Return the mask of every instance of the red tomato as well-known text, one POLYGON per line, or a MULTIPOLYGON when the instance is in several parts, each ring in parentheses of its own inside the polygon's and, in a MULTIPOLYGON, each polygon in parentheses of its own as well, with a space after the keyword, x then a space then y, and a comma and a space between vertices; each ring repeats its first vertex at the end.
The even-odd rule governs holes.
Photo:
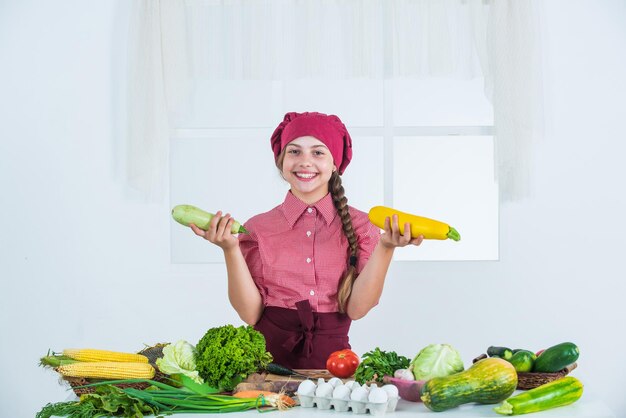
POLYGON ((346 349, 334 352, 329 357, 327 361, 326 366, 330 373, 335 376, 341 378, 348 378, 354 374, 360 362, 359 357, 354 352, 349 349, 346 349))

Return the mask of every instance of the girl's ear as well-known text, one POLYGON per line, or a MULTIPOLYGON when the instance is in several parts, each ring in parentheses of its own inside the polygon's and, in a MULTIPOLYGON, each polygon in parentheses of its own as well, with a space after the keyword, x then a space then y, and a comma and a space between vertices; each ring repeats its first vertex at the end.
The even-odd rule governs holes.
POLYGON ((333 166, 333 170, 331 171, 336 172, 337 170, 337 168, 334 164, 333 166))

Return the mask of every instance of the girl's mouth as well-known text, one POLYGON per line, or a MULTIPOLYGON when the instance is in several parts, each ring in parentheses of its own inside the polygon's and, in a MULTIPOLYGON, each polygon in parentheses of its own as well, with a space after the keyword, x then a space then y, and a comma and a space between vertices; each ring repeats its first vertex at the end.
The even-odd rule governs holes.
POLYGON ((296 172, 294 173, 297 178, 302 181, 310 181, 316 177, 317 177, 318 173, 304 173, 296 172))

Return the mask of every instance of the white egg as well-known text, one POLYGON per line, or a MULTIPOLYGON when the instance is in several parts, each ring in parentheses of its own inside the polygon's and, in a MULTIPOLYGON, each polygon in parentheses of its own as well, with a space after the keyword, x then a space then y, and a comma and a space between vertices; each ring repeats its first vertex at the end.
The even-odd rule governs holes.
POLYGON ((338 385, 333 391, 332 397, 335 399, 348 400, 350 399, 351 392, 349 388, 342 384, 343 385, 338 385))
POLYGON ((395 385, 389 384, 382 386, 382 388, 381 389, 386 391, 387 393, 389 398, 397 398, 399 395, 398 389, 395 385))
POLYGON ((305 380, 300 383, 300 384, 298 388, 297 393, 305 396, 313 396, 315 392, 316 388, 316 386, 314 382, 310 380, 305 380))
POLYGON ((351 400, 355 401, 366 402, 368 399, 368 394, 367 390, 363 387, 359 387, 357 388, 352 390, 350 397, 351 400))
POLYGON ((373 388, 370 392, 368 398, 369 402, 374 403, 386 403, 388 400, 388 395, 386 391, 380 388, 373 388))
POLYGON ((329 379, 328 383, 332 385, 335 389, 338 385, 342 385, 343 383, 341 379, 336 377, 332 377, 334 378, 329 379))
POLYGON ((353 380, 349 380, 345 382, 344 385, 351 389, 353 388, 353 386, 356 382, 353 380))
POLYGON ((329 383, 321 383, 323 384, 319 384, 315 392, 315 396, 322 397, 331 397, 333 392, 333 386, 329 383))

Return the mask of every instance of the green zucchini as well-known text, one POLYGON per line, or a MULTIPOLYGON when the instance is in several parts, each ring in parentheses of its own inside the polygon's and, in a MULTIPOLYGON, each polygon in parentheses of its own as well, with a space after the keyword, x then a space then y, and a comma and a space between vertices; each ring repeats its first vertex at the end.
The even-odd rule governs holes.
POLYGON ((517 374, 513 366, 505 360, 496 358, 486 358, 478 361, 465 371, 447 376, 432 378, 423 385, 420 391, 420 397, 425 406, 433 411, 438 412, 453 408, 463 404, 475 402, 483 404, 492 404, 502 401, 510 396, 517 387, 517 374))
POLYGON ((522 393, 506 400, 499 406, 494 408, 494 411, 503 415, 517 415, 535 412, 542 411, 570 404, 576 401, 582 396, 583 390, 583 385, 579 380, 571 376, 567 376, 553 381, 522 393))
POLYGON ((487 349, 487 354, 491 357, 505 358, 503 359, 508 360, 512 357, 513 353, 511 349, 507 347, 491 346, 487 349))
POLYGON ((288 368, 276 363, 271 363, 266 365, 265 370, 269 373, 277 375, 287 376, 298 375, 296 376, 310 377, 307 375, 305 375, 288 368))
POLYGON ((573 343, 569 342, 565 342, 551 347, 543 351, 535 360, 533 368, 533 372, 545 372, 550 373, 557 372, 576 361, 579 356, 579 348, 573 343))
MULTIPOLYGON (((192 224, 196 225, 199 229, 208 230, 210 222, 214 215, 196 207, 191 205, 177 205, 172 210, 172 218, 179 223, 185 226, 192 224)), ((231 233, 235 234, 242 233, 247 233, 247 231, 238 221, 234 221, 231 228, 231 233)))
POLYGON ((519 350, 508 360, 515 368, 516 372, 530 372, 533 368, 534 362, 537 356, 533 352, 526 350, 519 350))

